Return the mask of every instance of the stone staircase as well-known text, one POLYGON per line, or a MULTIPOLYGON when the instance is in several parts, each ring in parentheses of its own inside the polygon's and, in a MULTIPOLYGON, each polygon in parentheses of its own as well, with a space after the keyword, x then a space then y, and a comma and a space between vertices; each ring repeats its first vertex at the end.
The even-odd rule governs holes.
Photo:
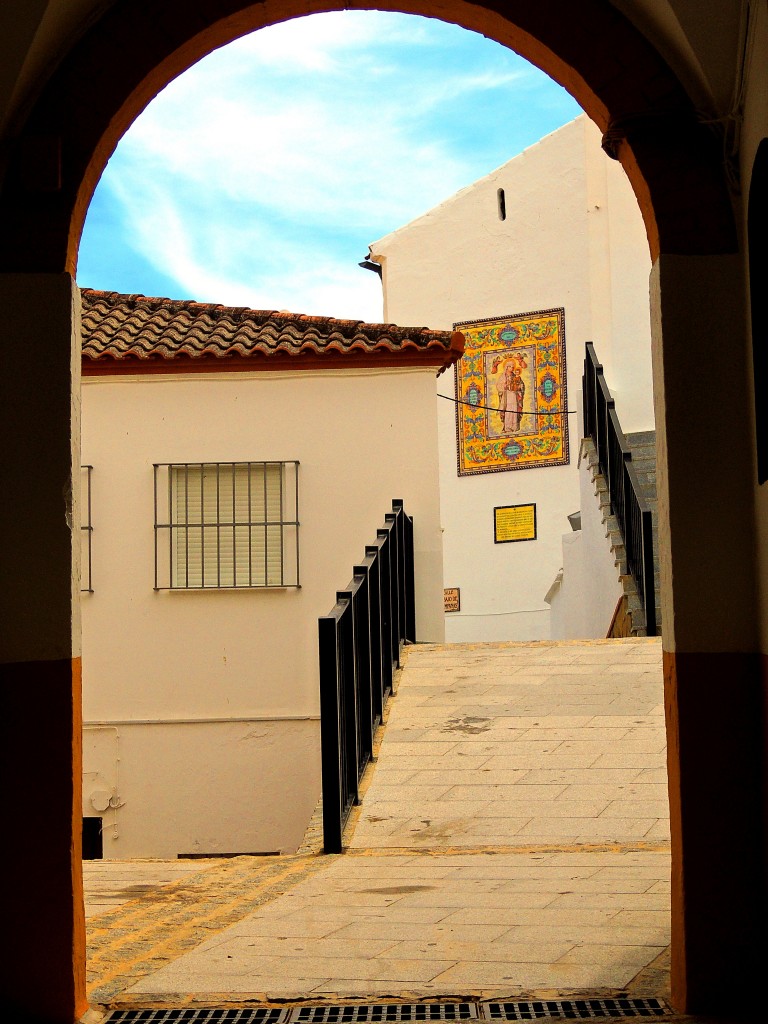
MULTIPOLYGON (((600 470, 595 445, 589 437, 582 441, 582 458, 586 458, 599 503, 603 521, 615 560, 624 594, 625 613, 629 623, 628 635, 647 636, 647 626, 643 604, 634 581, 627 571, 625 544, 616 518, 611 511, 607 483, 600 470)), ((652 512, 654 556, 654 584, 656 611, 656 633, 661 635, 661 620, 658 533, 658 506, 656 490, 656 463, 655 430, 624 435, 632 452, 632 461, 639 480, 642 497, 652 512)))

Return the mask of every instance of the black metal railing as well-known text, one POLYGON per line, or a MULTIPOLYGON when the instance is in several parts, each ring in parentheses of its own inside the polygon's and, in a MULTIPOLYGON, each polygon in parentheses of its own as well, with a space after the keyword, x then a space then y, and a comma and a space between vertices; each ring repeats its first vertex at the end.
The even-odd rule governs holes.
POLYGON ((626 554, 627 570, 634 580, 644 608, 647 635, 655 636, 657 632, 654 569, 652 513, 641 494, 639 481, 632 460, 632 455, 615 410, 615 403, 605 381, 603 368, 596 356, 593 343, 587 342, 582 383, 583 397, 584 435, 592 438, 595 445, 601 471, 607 483, 611 509, 616 518, 623 537, 626 554))
POLYGON ((337 592, 335 606, 327 616, 319 617, 320 700, 321 714, 322 788, 324 847, 326 853, 341 853, 343 829, 353 805, 359 802, 359 782, 373 752, 373 740, 392 690, 394 671, 399 665, 403 643, 415 640, 413 522, 404 512, 402 500, 394 500, 374 543, 366 546, 363 561, 353 567, 353 577, 345 590, 337 592))

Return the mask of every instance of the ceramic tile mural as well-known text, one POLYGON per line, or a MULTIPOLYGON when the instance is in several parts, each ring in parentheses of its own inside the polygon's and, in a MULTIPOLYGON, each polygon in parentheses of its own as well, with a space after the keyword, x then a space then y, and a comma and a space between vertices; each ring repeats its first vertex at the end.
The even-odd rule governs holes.
POLYGON ((456 365, 458 475, 467 475, 568 464, 569 459, 565 354, 564 309, 559 308, 516 315, 464 322, 454 325, 466 338, 464 354, 456 365))

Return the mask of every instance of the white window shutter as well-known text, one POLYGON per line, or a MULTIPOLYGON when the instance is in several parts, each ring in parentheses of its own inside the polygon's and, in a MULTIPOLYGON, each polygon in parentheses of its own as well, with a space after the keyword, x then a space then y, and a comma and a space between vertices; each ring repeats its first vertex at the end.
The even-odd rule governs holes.
POLYGON ((218 464, 213 463, 170 466, 170 499, 172 542, 172 586, 176 588, 223 588, 283 585, 283 546, 284 494, 283 467, 282 463, 252 463, 218 464))

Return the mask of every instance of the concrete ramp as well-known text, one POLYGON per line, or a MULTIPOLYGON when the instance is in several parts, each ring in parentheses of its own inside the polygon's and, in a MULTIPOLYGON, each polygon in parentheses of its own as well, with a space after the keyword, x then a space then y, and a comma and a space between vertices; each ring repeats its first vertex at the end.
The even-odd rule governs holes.
POLYGON ((656 843, 669 840, 660 641, 640 639, 617 641, 416 646, 409 649, 405 671, 392 707, 376 765, 350 847, 354 848, 444 849, 450 847, 514 847, 557 844, 656 843))

